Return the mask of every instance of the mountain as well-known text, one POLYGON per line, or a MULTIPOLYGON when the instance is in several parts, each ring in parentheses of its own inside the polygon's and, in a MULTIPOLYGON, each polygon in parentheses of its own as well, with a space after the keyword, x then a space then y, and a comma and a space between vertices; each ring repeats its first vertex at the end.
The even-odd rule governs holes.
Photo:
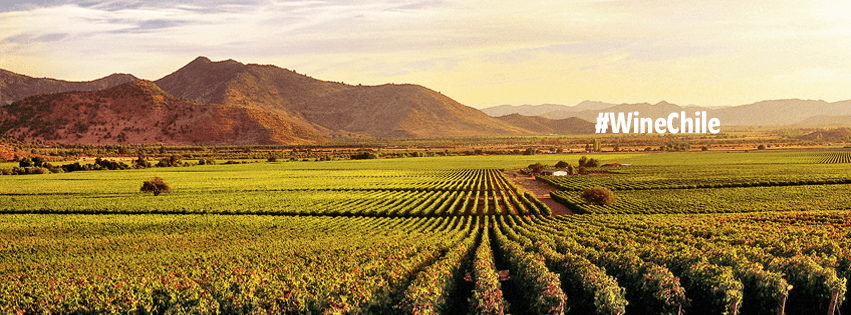
POLYGON ((718 118, 723 126, 761 126, 772 127, 781 126, 804 127, 835 127, 851 125, 851 100, 832 103, 821 101, 790 99, 788 100, 772 100, 732 107, 703 107, 691 105, 685 106, 680 106, 663 101, 652 105, 647 103, 614 105, 605 103, 586 101, 572 107, 558 105, 518 106, 511 106, 505 105, 482 110, 490 113, 513 112, 521 112, 521 115, 536 116, 557 120, 574 117, 589 121, 595 121, 600 112, 626 113, 639 112, 639 117, 650 117, 654 118, 667 117, 670 113, 685 111, 688 116, 695 117, 694 112, 705 111, 710 118, 718 118), (538 114, 523 114, 523 112, 538 114))
POLYGON ((503 105, 481 109, 483 112, 493 117, 498 117, 513 114, 519 114, 525 116, 540 116, 544 117, 565 116, 560 118, 572 117, 563 113, 573 113, 588 110, 602 110, 616 105, 600 102, 588 101, 586 100, 574 106, 569 106, 553 104, 531 105, 523 105, 517 106, 507 105, 503 105))
POLYGON ((817 131, 804 135, 797 137, 800 139, 815 141, 846 141, 851 140, 851 128, 835 128, 837 129, 821 130, 817 131))
MULTIPOLYGON (((542 117, 553 119, 564 119, 570 117, 575 117, 589 121, 595 121, 600 112, 629 113, 639 112, 638 117, 650 117, 654 118, 663 117, 667 117, 670 113, 675 112, 679 113, 684 110, 682 107, 663 101, 656 104, 641 103, 637 104, 624 104, 616 105, 600 110, 585 110, 577 112, 563 113, 565 112, 551 112, 542 117)), ((688 110, 693 111, 702 109, 693 107, 688 110)))
POLYGON ((525 116, 518 114, 511 114, 496 118, 508 123, 539 134, 554 134, 558 135, 571 134, 591 134, 595 133, 595 124, 588 121, 573 117, 559 120, 553 120, 537 116, 525 116))
POLYGON ((792 125, 793 127, 804 128, 808 128, 845 127, 851 127, 851 115, 838 116, 816 115, 818 116, 813 116, 796 123, 792 125))
POLYGON ((831 117, 851 115, 851 100, 832 103, 822 101, 789 99, 787 100, 778 100, 764 101, 741 106, 720 108, 708 113, 710 117, 718 117, 722 125, 735 126, 775 126, 792 125, 815 116, 824 116, 831 117))
POLYGON ((291 70, 269 65, 243 64, 232 60, 213 62, 205 57, 199 57, 181 69, 155 82, 162 89, 176 97, 185 98, 202 103, 218 103, 271 112, 297 125, 330 137, 344 136, 395 137, 437 137, 523 135, 531 132, 490 117, 478 110, 461 104, 437 92, 418 85, 407 85, 354 86, 341 83, 318 80, 291 70))
POLYGON ((114 87, 138 79, 130 74, 114 74, 101 79, 87 82, 73 82, 44 78, 36 78, 14 73, 0 69, 0 106, 7 105, 34 95, 52 93, 58 93, 72 91, 94 91, 114 87))
POLYGON ((33 96, 7 106, 0 107, 0 133, 30 140, 43 140, 67 143, 93 143, 110 144, 133 143, 235 144, 261 144, 314 143, 324 141, 323 137, 312 131, 293 124, 271 113, 248 108, 213 104, 205 105, 171 96, 150 81, 136 80, 119 86, 99 91, 58 93, 33 96))
POLYGON ((572 108, 564 105, 550 104, 544 104, 540 105, 522 105, 518 106, 508 105, 503 105, 481 109, 481 111, 493 117, 499 117, 514 114, 518 114, 524 116, 540 116, 553 111, 568 111, 572 108))

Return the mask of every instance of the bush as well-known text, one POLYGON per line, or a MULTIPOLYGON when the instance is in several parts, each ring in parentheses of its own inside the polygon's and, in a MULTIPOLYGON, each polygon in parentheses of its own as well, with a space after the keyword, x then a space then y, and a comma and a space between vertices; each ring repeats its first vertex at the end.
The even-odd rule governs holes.
POLYGON ((587 157, 583 156, 578 160, 578 165, 581 167, 599 167, 600 165, 600 161, 596 159, 593 158, 589 159, 587 157))
POLYGON ((162 193, 170 193, 171 189, 169 185, 163 181, 163 179, 159 177, 155 177, 152 181, 144 181, 142 186, 140 190, 144 193, 151 192, 156 196, 160 195, 162 193))
POLYGON ((615 198, 614 194, 610 189, 602 187, 584 188, 581 198, 587 202, 596 205, 602 206, 611 204, 615 202, 615 198))

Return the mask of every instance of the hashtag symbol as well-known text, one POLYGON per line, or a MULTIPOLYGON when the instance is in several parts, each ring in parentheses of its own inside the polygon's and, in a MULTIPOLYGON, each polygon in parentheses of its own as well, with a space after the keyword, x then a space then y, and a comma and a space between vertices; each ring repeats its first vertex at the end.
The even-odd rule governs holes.
POLYGON ((605 113, 599 113, 597 120, 596 127, 596 133, 606 133, 606 131, 608 127, 609 118, 607 114, 605 113))

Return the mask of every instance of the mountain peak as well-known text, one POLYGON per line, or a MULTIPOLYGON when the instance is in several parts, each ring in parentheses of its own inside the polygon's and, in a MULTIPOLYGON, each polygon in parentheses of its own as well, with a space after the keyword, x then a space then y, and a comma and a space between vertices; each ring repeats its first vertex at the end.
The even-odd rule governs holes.
POLYGON ((203 56, 199 56, 191 62, 189 63, 191 64, 195 63, 208 64, 213 62, 207 57, 203 56))
POLYGON ((128 74, 113 74, 107 77, 91 81, 83 82, 74 82, 44 78, 35 78, 0 69, 0 106, 7 105, 24 99, 28 97, 40 94, 59 93, 73 91, 95 91, 105 89, 123 84, 137 79, 136 77, 128 74))

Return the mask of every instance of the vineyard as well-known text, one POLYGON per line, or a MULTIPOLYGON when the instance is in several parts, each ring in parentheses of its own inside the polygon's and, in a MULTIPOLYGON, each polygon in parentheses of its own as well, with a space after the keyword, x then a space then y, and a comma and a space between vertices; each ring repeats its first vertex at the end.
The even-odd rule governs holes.
POLYGON ((834 152, 832 153, 824 153, 822 157, 820 157, 819 163, 826 163, 830 164, 835 163, 851 163, 851 153, 847 152, 834 152))
POLYGON ((851 163, 836 163, 828 164, 821 161, 826 158, 832 159, 849 153, 828 152, 816 153, 793 152, 789 153, 721 153, 700 155, 684 154, 679 156, 682 160, 678 161, 666 156, 627 158, 622 160, 636 163, 636 166, 613 168, 599 167, 600 174, 584 176, 538 176, 538 180, 548 183, 560 191, 550 193, 552 198, 563 204, 576 213, 599 214, 675 214, 726 213, 803 210, 833 210, 848 209, 851 202, 847 193, 851 187, 851 163), (585 189, 598 186, 608 188, 615 192, 617 202, 605 206, 591 204, 581 199, 581 192, 585 189))
POLYGON ((394 313, 497 314, 503 312, 543 314, 579 313, 602 314, 744 314, 826 314, 831 307, 838 309, 845 299, 851 268, 851 218, 844 212, 803 212, 682 216, 540 216, 456 216, 444 218, 414 218, 185 215, 6 215, 1 218, 0 309, 4 313, 105 313, 109 312, 172 313, 394 313))
MULTIPOLYGON (((551 215, 551 210, 535 198, 520 192, 509 183, 502 172, 494 169, 414 171, 364 170, 351 171, 335 170, 333 175, 316 176, 321 170, 272 170, 265 172, 207 172, 205 178, 194 178, 195 170, 172 173, 171 179, 188 179, 175 187, 176 192, 167 198, 140 196, 138 184, 145 178, 135 171, 128 175, 106 179, 101 173, 49 175, 58 180, 46 182, 40 179, 23 178, 22 183, 35 182, 41 186, 28 193, 15 192, 21 187, 10 185, 0 189, 0 213, 101 213, 105 214, 126 213, 169 213, 173 214, 196 213, 296 215, 411 217, 441 217, 463 215, 517 214, 522 215, 551 215), (70 186, 64 180, 74 178, 76 185, 70 186), (103 185, 105 180, 115 182, 111 185, 103 185)), ((238 166, 244 168, 255 166, 238 166)))
MULTIPOLYGON (((287 162, 0 177, 0 274, 0 313, 7 314, 548 314, 851 314, 847 301, 851 267, 851 217, 848 213, 851 163, 817 163, 819 153, 792 152, 747 154, 629 154, 596 156, 604 161, 635 164, 598 175, 568 176, 553 197, 585 214, 553 217, 550 209, 531 193, 513 184, 515 171, 537 160, 527 157, 472 157, 309 163, 287 162), (578 186, 611 182, 618 201, 608 206, 590 205, 579 199, 578 186), (139 192, 141 182, 157 176, 171 184, 173 192, 157 196, 139 192), (695 183, 723 184, 716 187, 679 187, 695 183), (722 183, 764 183, 768 185, 730 186, 722 183)), ((540 157, 551 164, 571 155, 540 157)))

